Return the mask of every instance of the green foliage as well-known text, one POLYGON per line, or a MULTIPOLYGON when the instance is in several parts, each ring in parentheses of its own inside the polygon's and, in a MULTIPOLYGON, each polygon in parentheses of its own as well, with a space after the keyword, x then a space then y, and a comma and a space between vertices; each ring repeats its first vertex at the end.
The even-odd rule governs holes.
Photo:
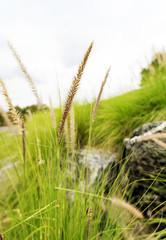
POLYGON ((159 79, 166 74, 166 55, 163 51, 163 53, 156 53, 153 57, 152 61, 148 66, 148 67, 143 69, 141 72, 141 82, 140 86, 143 87, 147 85, 147 84, 151 84, 153 81, 153 79, 157 77, 159 79))
MULTIPOLYGON (((137 221, 135 226, 135 217, 131 216, 122 210, 122 208, 117 209, 112 205, 109 197, 117 196, 124 199, 127 186, 120 188, 120 175, 123 170, 120 166, 120 172, 114 182, 110 187, 108 194, 108 198, 104 197, 105 187, 107 183, 107 173, 103 174, 101 182, 96 182, 95 186, 89 186, 85 194, 82 184, 85 179, 85 166, 78 168, 76 155, 68 152, 63 141, 59 144, 57 140, 57 129, 53 129, 50 114, 46 111, 37 111, 36 104, 26 108, 17 107, 17 109, 24 117, 30 109, 32 116, 27 117, 25 137, 26 147, 26 152, 25 163, 22 152, 22 136, 12 133, 0 133, 0 159, 9 161, 14 170, 14 173, 9 170, 5 170, 6 178, 0 178, 1 183, 0 208, 0 233, 7 239, 33 240, 40 239, 59 240, 64 239, 86 239, 87 225, 87 213, 90 206, 92 207, 92 218, 90 224, 90 232, 89 239, 102 239, 100 240, 112 239, 116 240, 123 239, 135 239, 135 232, 140 231, 146 227, 147 223, 160 223, 161 219, 156 218, 142 222, 137 221), (77 166, 79 177, 71 172, 71 169, 74 164, 77 166), (102 207, 104 202, 107 207, 102 207)), ((142 73, 143 78, 142 83, 142 88, 117 97, 112 98, 100 102, 96 118, 92 126, 91 139, 92 145, 105 149, 110 149, 116 151, 120 156, 124 138, 129 136, 134 129, 148 122, 158 121, 166 119, 166 80, 165 82, 166 71, 164 66, 159 67, 155 61, 152 65, 155 71, 145 70, 142 73)), ((74 106, 76 118, 78 141, 78 147, 88 143, 90 124, 90 117, 94 104, 85 104, 81 106, 77 104, 74 106)), ((154 239, 165 236, 165 229, 154 233, 154 239)), ((58 128, 60 120, 61 109, 56 109, 55 112, 58 128)), ((148 239, 148 235, 144 236, 136 236, 140 239, 148 239)))
MULTIPOLYGON (((130 223, 124 221, 120 222, 116 220, 120 215, 112 216, 102 209, 102 203, 104 196, 104 184, 107 182, 103 175, 103 181, 98 188, 97 195, 93 188, 89 188, 86 195, 82 186, 85 176, 85 166, 78 169, 79 178, 70 172, 71 165, 69 163, 69 153, 64 150, 63 141, 60 146, 57 143, 57 133, 51 126, 51 120, 48 113, 37 112, 26 124, 26 153, 25 172, 24 167, 21 145, 21 136, 17 135, 10 136, 10 142, 16 147, 12 149, 9 143, 8 135, 3 134, 3 139, 0 148, 3 146, 9 156, 17 153, 16 159, 11 159, 11 163, 15 168, 15 174, 10 175, 10 171, 8 171, 8 183, 0 190, 5 193, 0 195, 0 217, 2 213, 4 217, 0 221, 0 231, 6 239, 47 239, 51 240, 58 239, 86 239, 87 217, 87 212, 90 206, 92 206, 92 219, 90 225, 90 232, 89 239, 95 239, 99 235, 101 240, 113 238, 119 240, 124 234, 125 226, 130 227, 130 223), (19 160, 19 167, 15 164, 19 160), (7 218, 8 224, 5 223, 7 218)), ((109 196, 123 194, 119 187, 117 182, 114 186, 110 188, 109 196)), ((77 165, 76 155, 72 155, 71 161, 77 165)), ((110 201, 108 198, 108 205, 110 205, 110 201)))
MULTIPOLYGON (((92 134, 92 144, 97 147, 115 151, 119 153, 121 152, 124 138, 129 137, 132 132, 135 128, 140 127, 144 124, 150 122, 161 121, 166 119, 166 76, 166 68, 164 74, 162 68, 162 71, 149 76, 148 84, 143 87, 143 88, 115 97, 100 102, 99 107, 93 127, 92 134)), ((77 123, 79 135, 79 141, 81 145, 87 143, 88 139, 90 112, 92 108, 90 104, 85 105, 81 106, 76 105, 75 107, 77 123)))
MULTIPOLYGON (((15 166, 15 174, 8 172, 7 183, 1 187, 0 206, 0 213, 4 216, 0 223, 0 230, 6 239, 60 239, 86 239, 87 217, 87 212, 90 206, 92 207, 92 219, 90 225, 90 234, 89 239, 96 239, 97 236, 104 240, 112 238, 116 240, 123 239, 128 240, 127 236, 134 234, 135 224, 134 217, 130 216, 123 211, 112 206, 109 197, 106 202, 107 207, 103 209, 104 191, 104 187, 107 182, 107 173, 102 176, 102 182, 96 182, 95 188, 92 186, 87 189, 86 195, 82 186, 85 176, 85 166, 78 168, 78 172, 79 178, 69 171, 74 163, 77 165, 76 157, 73 153, 70 163, 69 160, 69 153, 64 148, 64 142, 58 145, 57 140, 57 130, 53 129, 49 113, 37 112, 26 123, 26 153, 25 172, 23 162, 21 140, 21 136, 17 135, 13 135, 1 134, 0 154, 0 158, 6 158, 7 156, 12 156, 16 153, 15 158, 9 158, 10 162, 15 166), (20 162, 17 167, 15 162, 20 162)), ((107 197, 119 196, 124 197, 127 186, 123 189, 119 186, 119 174, 110 189, 107 197)), ((81 107, 75 106, 75 109, 82 111, 81 107)), ((82 118, 79 118, 77 124, 78 125, 82 118)), ((89 123, 85 121, 84 124, 88 126, 89 123)), ((148 237, 143 235, 142 240, 148 237)), ((87 111, 91 111, 90 105, 87 111)), ((56 110, 57 116, 60 111, 56 110)), ((108 100, 102 102, 107 104, 108 100)), ((84 117, 86 112, 87 108, 85 108, 84 117)), ((163 230, 162 234, 165 234, 163 230)))
POLYGON ((15 107, 19 114, 23 117, 24 117, 25 120, 26 116, 30 113, 28 112, 35 113, 39 111, 47 111, 50 109, 45 105, 44 104, 42 109, 38 109, 38 106, 34 104, 33 105, 27 106, 23 108, 22 108, 18 106, 15 107))

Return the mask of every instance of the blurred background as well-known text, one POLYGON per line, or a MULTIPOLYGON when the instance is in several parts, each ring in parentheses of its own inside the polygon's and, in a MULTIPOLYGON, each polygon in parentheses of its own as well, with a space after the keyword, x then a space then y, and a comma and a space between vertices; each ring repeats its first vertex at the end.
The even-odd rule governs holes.
MULTIPOLYGON (((85 52, 92 41, 94 41, 94 46, 82 79, 80 87, 76 97, 77 101, 82 102, 86 101, 91 102, 97 95, 102 81, 109 66, 111 66, 111 70, 109 79, 103 93, 102 97, 106 98, 124 93, 134 89, 139 88, 141 70, 146 67, 151 60, 154 53, 166 49, 166 0, 115 0, 69 0, 27 0, 1 0, 0 9, 0 76, 5 83, 14 105, 18 105, 22 107, 36 103, 34 97, 30 88, 10 50, 7 43, 9 41, 17 51, 28 71, 35 83, 44 103, 49 105, 49 95, 55 107, 59 107, 59 91, 63 103, 70 87, 73 76, 76 72, 85 52)), ((0 93, 0 104, 3 108, 7 109, 4 97, 0 93)))

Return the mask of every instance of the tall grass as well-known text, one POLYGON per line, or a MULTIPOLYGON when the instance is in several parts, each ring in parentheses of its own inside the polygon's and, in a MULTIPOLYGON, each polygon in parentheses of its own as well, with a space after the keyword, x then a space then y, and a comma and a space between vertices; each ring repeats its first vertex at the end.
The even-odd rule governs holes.
MULTIPOLYGON (((141 126, 146 123, 150 122, 161 121, 166 119, 166 110, 165 106, 166 100, 166 80, 165 82, 166 66, 165 71, 161 74, 156 73, 152 76, 150 76, 151 80, 148 84, 140 89, 115 97, 105 100, 101 101, 95 121, 93 125, 92 136, 92 145, 101 148, 118 152, 122 147, 124 138, 130 136, 134 129, 141 126)), ((75 108, 78 130, 80 134, 78 139, 81 144, 85 144, 89 141, 87 135, 89 129, 90 109, 91 108, 90 104, 80 106, 76 105, 75 108)))
MULTIPOLYGON (((51 106, 51 114, 43 112, 39 112, 35 114, 25 123, 23 138, 23 145, 26 150, 23 154, 26 164, 22 161, 22 147, 21 136, 13 135, 1 134, 0 156, 9 157, 10 162, 14 167, 15 172, 11 174, 7 169, 6 173, 8 184, 4 182, 0 199, 0 238, 5 239, 21 239, 26 240, 30 239, 34 240, 39 239, 59 240, 64 239, 98 239, 102 240, 111 239, 117 240, 140 239, 158 239, 165 234, 164 230, 157 233, 151 230, 151 235, 147 225, 150 221, 144 219, 143 213, 134 206, 124 200, 127 186, 123 187, 120 183, 125 163, 121 168, 114 181, 109 187, 107 194, 105 196, 105 187, 108 182, 108 173, 115 167, 111 165, 107 172, 101 174, 102 181, 96 181, 94 185, 86 185, 86 192, 82 183, 85 183, 86 165, 79 166, 77 160, 77 155, 74 151, 70 154, 71 149, 67 149, 62 133, 67 117, 72 106, 74 97, 78 88, 81 77, 87 60, 93 45, 92 43, 85 55, 68 95, 62 115, 61 117, 60 110, 56 110, 56 123, 60 126, 58 130, 52 121, 54 111, 51 106), (63 161, 63 169, 61 164, 63 161)), ((75 123, 73 119, 76 119, 78 128, 78 134, 77 145, 87 143, 89 136, 89 149, 91 146, 91 142, 96 146, 120 152, 123 139, 129 135, 135 127, 137 127, 148 121, 163 120, 166 116, 165 104, 166 96, 166 85, 164 76, 159 79, 155 75, 153 80, 150 84, 139 90, 134 91, 124 95, 106 100, 99 103, 101 97, 94 108, 99 110, 94 110, 95 122, 90 121, 90 115, 92 107, 88 105, 81 106, 75 105, 73 111, 70 116, 70 124, 71 136, 75 134, 75 123), (90 134, 88 133, 91 126, 92 126, 90 134), (72 115, 75 111, 76 116, 72 115)), ((4 83, 0 81, 5 96, 8 103, 12 106, 11 100, 8 95, 4 83)), ((151 218, 152 223, 159 220, 156 218, 151 218)), ((109 70, 104 78, 107 79, 109 70)), ((14 122, 19 124, 19 120, 14 122)), ((21 61, 19 66, 22 68, 21 61)))
POLYGON ((80 82, 82 75, 86 65, 88 59, 91 52, 93 46, 93 42, 92 42, 89 47, 85 54, 83 59, 78 69, 77 75, 75 76, 74 77, 71 87, 66 100, 60 124, 58 132, 58 142, 60 142, 62 134, 63 129, 65 124, 66 119, 72 106, 73 100, 75 95, 76 95, 80 82))
MULTIPOLYGON (((4 198, 1 197, 0 212, 4 217, 0 220, 1 224, 1 231, 3 236, 7 239, 86 239, 87 235, 87 213, 90 205, 93 210, 93 214, 89 224, 88 239, 95 239, 100 236, 100 239, 108 239, 112 237, 115 239, 121 239, 125 233, 125 220, 117 220, 121 214, 131 220, 126 225, 127 229, 130 222, 134 222, 135 216, 131 215, 127 212, 122 211, 116 215, 111 217, 111 212, 108 212, 102 208, 102 202, 104 199, 111 205, 111 200, 104 196, 104 177, 102 185, 99 188, 99 194, 88 187, 86 194, 86 202, 81 182, 84 181, 85 167, 79 168, 79 180, 72 171, 70 175, 70 166, 68 153, 62 152, 63 145, 60 146, 61 150, 60 152, 57 146, 57 138, 54 130, 51 126, 51 118, 48 114, 38 113, 31 121, 26 124, 27 133, 26 138, 26 171, 24 177, 24 172, 19 169, 18 174, 14 178, 9 176, 10 186, 4 198), (64 160, 63 169, 61 169, 60 164, 62 156, 64 160), (22 182, 25 176, 26 181, 22 182)), ((123 190, 118 188, 115 183, 114 187, 110 188, 109 196, 118 196, 123 195, 123 190)), ((78 163, 73 155, 73 165, 78 163)), ((19 157, 21 160, 21 150, 19 157)), ((18 150, 22 147, 19 145, 18 150)))
POLYGON ((29 84, 34 95, 36 99, 37 104, 39 109, 41 109, 43 106, 39 95, 35 84, 27 70, 22 62, 21 58, 20 57, 16 51, 15 49, 9 41, 8 44, 8 45, 13 55, 17 61, 21 70, 26 78, 29 84))

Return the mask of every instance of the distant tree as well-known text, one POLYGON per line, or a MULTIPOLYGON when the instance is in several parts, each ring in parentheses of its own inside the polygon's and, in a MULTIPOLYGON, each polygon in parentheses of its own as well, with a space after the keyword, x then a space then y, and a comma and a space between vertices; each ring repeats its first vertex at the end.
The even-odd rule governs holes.
POLYGON ((33 113, 40 111, 47 111, 50 109, 45 105, 44 104, 42 109, 38 109, 38 106, 36 105, 29 105, 31 106, 27 106, 23 108, 22 108, 18 106, 15 107, 18 112, 22 118, 23 117, 25 120, 26 116, 27 115, 29 114, 29 110, 32 114, 33 113))
POLYGON ((16 109, 20 115, 22 117, 27 114, 26 108, 22 108, 18 106, 15 106, 16 109))
POLYGON ((142 87, 148 84, 153 80, 153 76, 156 74, 166 74, 166 53, 164 52, 160 53, 156 53, 153 57, 151 62, 148 66, 147 68, 142 69, 141 74, 141 82, 140 86, 142 86, 142 87))
POLYGON ((26 109, 25 107, 26 111, 31 111, 31 113, 35 113, 36 112, 41 110, 39 110, 37 105, 29 105, 31 106, 27 106, 26 109))
MULTIPOLYGON (((29 113, 30 110, 32 114, 33 113, 40 111, 48 111, 49 109, 47 105, 43 105, 43 108, 42 109, 38 109, 38 106, 36 105, 32 105, 21 108, 21 107, 17 105, 18 106, 15 106, 16 109, 22 118, 23 117, 25 120, 26 118, 26 117, 29 113)), ((4 120, 1 114, 1 111, 0 114, 0 126, 4 126, 5 124, 4 120)), ((12 121, 11 117, 10 116, 10 109, 7 113, 10 120, 12 121)))

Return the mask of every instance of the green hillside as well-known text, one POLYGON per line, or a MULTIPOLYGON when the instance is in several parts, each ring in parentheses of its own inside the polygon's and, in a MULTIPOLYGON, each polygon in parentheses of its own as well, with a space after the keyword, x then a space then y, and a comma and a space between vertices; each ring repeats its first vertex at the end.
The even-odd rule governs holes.
MULTIPOLYGON (((141 85, 140 89, 132 91, 123 95, 111 98, 110 99, 101 101, 99 107, 93 127, 92 134, 92 145, 97 147, 102 148, 109 150, 118 151, 121 149, 124 138, 129 136, 135 128, 139 127, 143 124, 156 121, 161 121, 166 119, 166 63, 164 59, 162 59, 162 55, 160 55, 160 61, 157 59, 153 60, 147 69, 143 69, 141 76, 142 76, 141 85)), ((76 118, 78 129, 78 138, 81 145, 87 143, 88 137, 90 117, 90 113, 93 108, 94 103, 93 105, 88 104, 80 106, 75 104, 76 118)))

